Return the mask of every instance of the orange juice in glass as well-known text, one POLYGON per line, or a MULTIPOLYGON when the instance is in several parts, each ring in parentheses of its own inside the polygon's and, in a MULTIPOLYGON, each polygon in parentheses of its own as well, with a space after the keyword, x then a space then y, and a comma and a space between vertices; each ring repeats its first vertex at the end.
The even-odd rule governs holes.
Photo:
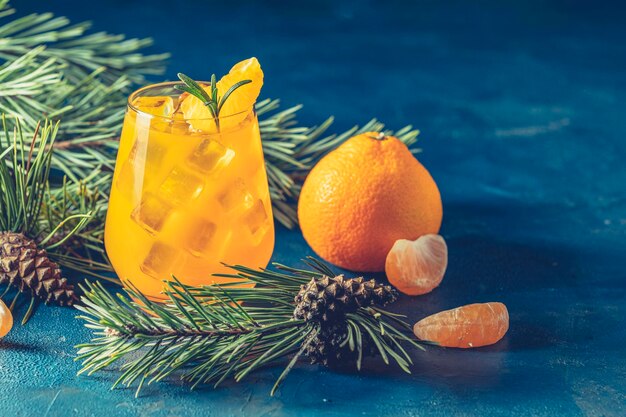
POLYGON ((162 299, 163 281, 175 277, 185 284, 194 285, 229 282, 228 278, 218 278, 211 275, 230 271, 221 263, 263 267, 269 262, 274 247, 274 225, 258 122, 254 109, 254 102, 234 114, 220 113, 218 121, 211 117, 187 118, 198 115, 199 111, 183 111, 182 100, 198 100, 175 89, 178 83, 163 83, 142 88, 130 96, 120 141, 105 228, 105 243, 108 256, 117 274, 126 285, 130 283, 151 299, 162 299))

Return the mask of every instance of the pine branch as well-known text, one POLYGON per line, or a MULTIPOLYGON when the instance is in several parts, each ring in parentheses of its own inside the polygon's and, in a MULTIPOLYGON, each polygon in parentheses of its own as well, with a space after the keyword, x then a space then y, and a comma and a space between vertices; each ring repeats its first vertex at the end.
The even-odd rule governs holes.
MULTIPOLYGON (((277 381, 272 394, 298 360, 321 332, 321 323, 294 319, 295 295, 311 278, 318 278, 330 270, 317 260, 308 259, 309 269, 298 269, 275 264, 276 270, 255 270, 241 266, 232 266, 233 274, 221 275, 241 278, 238 283, 194 287, 186 286, 177 281, 167 283, 165 293, 167 300, 164 304, 152 302, 135 289, 125 289, 127 295, 112 295, 99 283, 87 283, 82 300, 84 305, 76 306, 84 315, 79 316, 94 333, 94 337, 90 342, 79 345, 77 360, 82 361, 83 367, 79 373, 92 374, 124 359, 120 368, 121 374, 115 385, 137 385, 137 395, 144 384, 159 381, 175 373, 193 387, 209 383, 217 387, 227 379, 240 381, 257 369, 284 361, 290 355, 295 354, 277 381), (242 287, 242 284, 255 284, 254 288, 242 287)), ((361 358, 366 352, 363 344, 370 343, 376 346, 387 363, 394 362, 407 372, 412 360, 402 344, 423 348, 396 323, 401 319, 378 308, 368 307, 358 309, 344 318, 351 329, 346 336, 345 344, 361 358)), ((359 358, 356 367, 362 366, 359 358)))
POLYGON ((280 111, 280 101, 267 99, 257 103, 256 108, 259 118, 259 122, 274 213, 276 220, 288 228, 297 227, 297 201, 301 187, 311 168, 324 156, 354 135, 370 131, 383 132, 387 135, 394 135, 412 149, 413 153, 418 153, 419 149, 414 148, 419 132, 409 125, 395 132, 386 129, 384 124, 374 119, 362 126, 356 126, 343 133, 324 136, 334 121, 332 116, 318 126, 308 127, 300 126, 296 119, 297 113, 303 106, 296 106, 280 111))
MULTIPOLYGON (((70 25, 67 18, 44 13, 11 20, 0 27, 0 60, 6 60, 0 69, 0 112, 17 115, 22 121, 25 129, 33 131, 39 118, 44 117, 63 120, 53 154, 53 165, 75 182, 78 182, 99 168, 110 184, 127 97, 131 88, 144 82, 144 75, 161 73, 166 54, 143 56, 138 51, 150 44, 150 40, 126 39, 122 36, 103 33, 87 34, 89 23, 70 25)), ((275 218, 289 229, 297 226, 296 203, 301 185, 311 167, 324 155, 355 134, 369 130, 382 131, 385 127, 374 119, 362 127, 357 126, 341 134, 324 136, 333 122, 332 116, 317 127, 298 126, 296 115, 301 105, 280 111, 278 99, 258 102, 256 107, 259 119, 275 218)), ((409 146, 415 142, 418 132, 408 126, 394 133, 409 146)), ((11 16, 14 11, 8 7, 6 0, 0 3, 0 18, 11 16)), ((108 196, 108 186, 98 188, 104 199, 108 196)))
MULTIPOLYGON (((66 66, 64 76, 70 84, 80 83, 83 79, 104 66, 108 69, 102 76, 102 81, 109 85, 114 84, 122 76, 126 76, 134 83, 140 84, 145 81, 145 75, 158 75, 164 71, 164 62, 170 54, 142 55, 137 52, 151 45, 152 39, 128 39, 123 35, 114 35, 103 32, 87 34, 91 26, 90 21, 73 24, 65 17, 57 17, 50 13, 34 13, 23 17, 14 19, 0 26, 0 58, 8 61, 18 58, 39 46, 45 46, 40 56, 43 61, 52 58, 66 66)), ((15 11, 8 6, 8 0, 3 0, 0 4, 0 18, 13 15, 15 11)))
POLYGON ((89 177, 78 183, 71 182, 65 179, 62 186, 54 188, 49 194, 42 207, 43 214, 40 219, 41 227, 46 230, 53 230, 55 225, 64 224, 62 228, 58 228, 46 243, 46 248, 53 259, 63 267, 104 280, 119 283, 117 279, 111 278, 112 269, 104 250, 104 233, 103 226, 106 215, 106 201, 100 193, 99 187, 108 187, 108 177, 102 177, 100 172, 96 171, 89 177), (90 221, 77 230, 70 234, 72 224, 67 225, 62 222, 64 218, 80 215, 80 213, 91 213, 90 221), (92 188, 86 187, 88 182, 92 188))
POLYGON ((0 138, 0 231, 8 231, 24 233, 33 237, 38 233, 37 223, 45 193, 51 164, 51 153, 44 151, 49 143, 53 143, 58 129, 58 124, 54 125, 50 122, 45 122, 42 128, 37 124, 33 139, 29 141, 24 140, 24 133, 18 119, 11 128, 3 114, 2 123, 4 138, 12 138, 4 143, 0 138), (40 147, 35 147, 38 142, 40 147), (8 132, 12 131, 12 135, 8 132))
POLYGON ((16 290, 11 309, 15 307, 21 292, 31 299, 24 321, 34 312, 35 298, 64 305, 70 305, 74 299, 73 287, 62 277, 57 265, 49 259, 49 252, 61 254, 70 247, 67 242, 89 234, 89 230, 100 230, 102 225, 91 223, 98 209, 98 200, 88 193, 83 185, 77 187, 64 183, 62 199, 55 198, 49 187, 49 178, 52 162, 52 149, 58 130, 58 124, 47 121, 37 125, 32 139, 26 140, 19 118, 11 126, 3 114, 0 141, 0 286, 4 287, 3 297, 12 289, 16 290))
MULTIPOLYGON (((66 17, 56 17, 49 13, 36 14, 10 19, 0 27, 0 91, 5 93, 0 93, 0 112, 21 118, 24 129, 32 132, 41 117, 63 121, 62 129, 58 133, 57 145, 60 150, 53 155, 53 164, 76 182, 100 166, 112 172, 114 164, 114 158, 128 94, 135 85, 145 82, 145 75, 162 74, 167 54, 145 56, 138 52, 151 44, 151 39, 127 39, 122 35, 112 35, 102 32, 87 34, 90 24, 86 22, 72 25, 66 17)), ((6 0, 0 2, 0 18, 12 17, 13 11, 6 0)))

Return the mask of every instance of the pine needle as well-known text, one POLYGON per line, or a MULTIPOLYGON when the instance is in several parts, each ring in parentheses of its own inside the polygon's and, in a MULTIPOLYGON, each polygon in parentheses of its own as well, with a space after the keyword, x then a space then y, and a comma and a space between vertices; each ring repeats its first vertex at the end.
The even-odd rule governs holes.
POLYGON ((151 39, 127 39, 122 35, 112 35, 104 32, 88 33, 91 24, 87 22, 72 25, 66 17, 56 17, 50 13, 35 13, 19 18, 13 18, 14 11, 5 0, 0 3, 0 78, 0 113, 19 117, 25 130, 33 131, 38 120, 44 117, 63 121, 63 126, 58 135, 53 164, 76 182, 100 166, 112 170, 127 97, 134 86, 145 83, 145 76, 162 74, 168 54, 143 55, 138 52, 152 43, 151 39))
MULTIPOLYGON (((0 18, 6 21, 0 28, 0 113, 15 115, 23 121, 24 128, 32 131, 42 116, 62 121, 52 159, 53 165, 76 183, 96 171, 100 172, 99 192, 106 205, 120 132, 128 95, 133 88, 145 83, 145 75, 161 74, 168 54, 142 55, 140 51, 151 44, 151 39, 127 39, 122 35, 112 35, 102 32, 89 34, 90 23, 71 24, 66 17, 56 17, 50 13, 34 14, 12 20, 8 19, 14 12, 4 0, 0 4, 0 18)), ((340 134, 327 134, 334 120, 332 116, 319 125, 310 127, 298 125, 297 114, 303 106, 298 105, 282 110, 279 100, 266 99, 256 103, 275 219, 289 229, 297 226, 296 206, 300 188, 309 171, 319 159, 355 134, 368 131, 393 133, 375 119, 340 134)), ((412 148, 419 132, 409 125, 394 133, 403 142, 412 148)), ((223 103, 227 93, 216 103, 215 110, 223 103)), ((95 188, 90 181, 85 181, 88 188, 95 188)))
MULTIPOLYGON (((152 302, 134 288, 125 289, 126 295, 113 296, 99 283, 85 283, 83 304, 75 307, 83 313, 79 317, 93 333, 92 341, 77 346, 77 361, 82 361, 83 366, 79 373, 92 374, 122 360, 121 374, 115 385, 135 386, 138 394, 143 386, 176 373, 193 388, 201 384, 211 384, 216 387, 229 378, 238 382, 260 368, 281 363, 287 364, 271 391, 272 395, 306 350, 307 346, 319 332, 318 323, 294 319, 295 297, 299 287, 329 267, 312 258, 307 261, 316 266, 308 270, 275 265, 275 269, 254 270, 241 266, 231 266, 234 275, 242 280, 237 284, 194 287, 184 285, 176 280, 166 284, 164 304, 152 302), (263 284, 249 288, 251 284, 263 284)), ((416 344, 398 325, 379 310, 359 308, 356 313, 347 315, 346 321, 357 337, 353 343, 358 351, 357 369, 360 369, 364 342, 373 343, 387 363, 394 362, 408 373, 411 361, 402 345, 408 341, 416 344)))
MULTIPOLYGON (((49 250, 51 255, 56 254, 63 256, 72 250, 71 241, 92 235, 89 227, 98 209, 95 198, 90 200, 88 194, 76 190, 86 190, 64 182, 64 190, 74 190, 74 194, 64 193, 65 198, 60 200, 50 193, 49 178, 52 162, 53 145, 58 131, 58 124, 47 121, 37 124, 33 136, 27 140, 19 118, 12 121, 2 115, 2 131, 4 140, 0 140, 0 232, 10 232, 19 233, 35 241, 39 248, 49 250)), ((0 271, 0 286, 5 287, 3 296, 15 289, 16 295, 11 304, 13 310, 21 292, 32 299, 24 316, 23 323, 34 313, 35 305, 31 289, 12 283, 4 271, 0 271)), ((81 253, 88 253, 87 249, 80 248, 81 253)))

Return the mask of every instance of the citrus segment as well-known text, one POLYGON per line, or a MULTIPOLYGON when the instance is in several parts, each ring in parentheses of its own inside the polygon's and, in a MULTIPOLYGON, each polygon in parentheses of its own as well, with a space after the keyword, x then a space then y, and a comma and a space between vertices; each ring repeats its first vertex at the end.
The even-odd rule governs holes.
POLYGON ((422 319, 414 325, 414 334, 420 339, 435 342, 444 347, 471 348, 494 344, 504 337, 509 327, 509 316, 506 306, 498 301, 479 304, 472 304, 441 312, 422 319))
POLYGON ((12 313, 2 300, 0 300, 0 338, 6 336, 13 326, 13 320, 12 313))
POLYGON ((397 239, 416 239, 425 234, 438 233, 442 218, 442 205, 439 191, 432 177, 400 140, 394 137, 381 135, 377 132, 368 132, 351 138, 321 159, 308 175, 301 191, 298 207, 298 218, 305 239, 316 253, 329 262, 341 267, 356 271, 371 272, 384 270, 386 257, 397 239))
MULTIPOLYGON (((221 129, 234 127, 243 121, 248 115, 259 95, 263 84, 263 72, 257 59, 253 57, 238 63, 232 67, 228 74, 225 75, 215 84, 220 98, 224 96, 228 89, 240 81, 247 80, 252 82, 239 87, 228 97, 220 111, 219 120, 221 129)), ((182 94, 180 98, 180 108, 188 122, 194 129, 209 132, 215 132, 217 128, 210 110, 203 102, 194 96, 182 94)), ((211 95, 211 86, 205 83, 202 88, 211 95)))
POLYGON ((385 271, 389 282, 400 291, 409 295, 419 295, 428 293, 438 286, 442 280, 447 267, 448 256, 446 243, 441 235, 427 234, 413 241, 403 239, 397 240, 386 258, 385 271))
POLYGON ((228 74, 224 75, 221 80, 217 82, 217 88, 222 97, 230 87, 243 80, 250 80, 251 82, 240 87, 235 90, 226 101, 220 112, 222 116, 228 117, 237 113, 246 112, 243 116, 240 121, 243 120, 256 101, 263 85, 263 72, 257 59, 253 57, 238 63, 232 67, 228 74))

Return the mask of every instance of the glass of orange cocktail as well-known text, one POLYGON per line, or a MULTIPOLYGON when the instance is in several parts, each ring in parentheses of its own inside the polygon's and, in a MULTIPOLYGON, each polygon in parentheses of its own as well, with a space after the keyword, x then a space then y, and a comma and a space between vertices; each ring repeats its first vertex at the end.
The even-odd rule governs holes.
POLYGON ((152 299, 162 298, 163 281, 174 276, 185 284, 194 285, 229 282, 228 278, 217 278, 211 274, 228 272, 222 263, 265 267, 269 261, 274 247, 274 229, 270 198, 257 117, 250 99, 239 101, 235 114, 221 113, 218 120, 185 104, 184 100, 197 99, 181 93, 176 88, 178 83, 163 83, 142 88, 130 96, 121 136, 106 222, 105 241, 108 256, 117 274, 126 285, 130 284, 152 299))

